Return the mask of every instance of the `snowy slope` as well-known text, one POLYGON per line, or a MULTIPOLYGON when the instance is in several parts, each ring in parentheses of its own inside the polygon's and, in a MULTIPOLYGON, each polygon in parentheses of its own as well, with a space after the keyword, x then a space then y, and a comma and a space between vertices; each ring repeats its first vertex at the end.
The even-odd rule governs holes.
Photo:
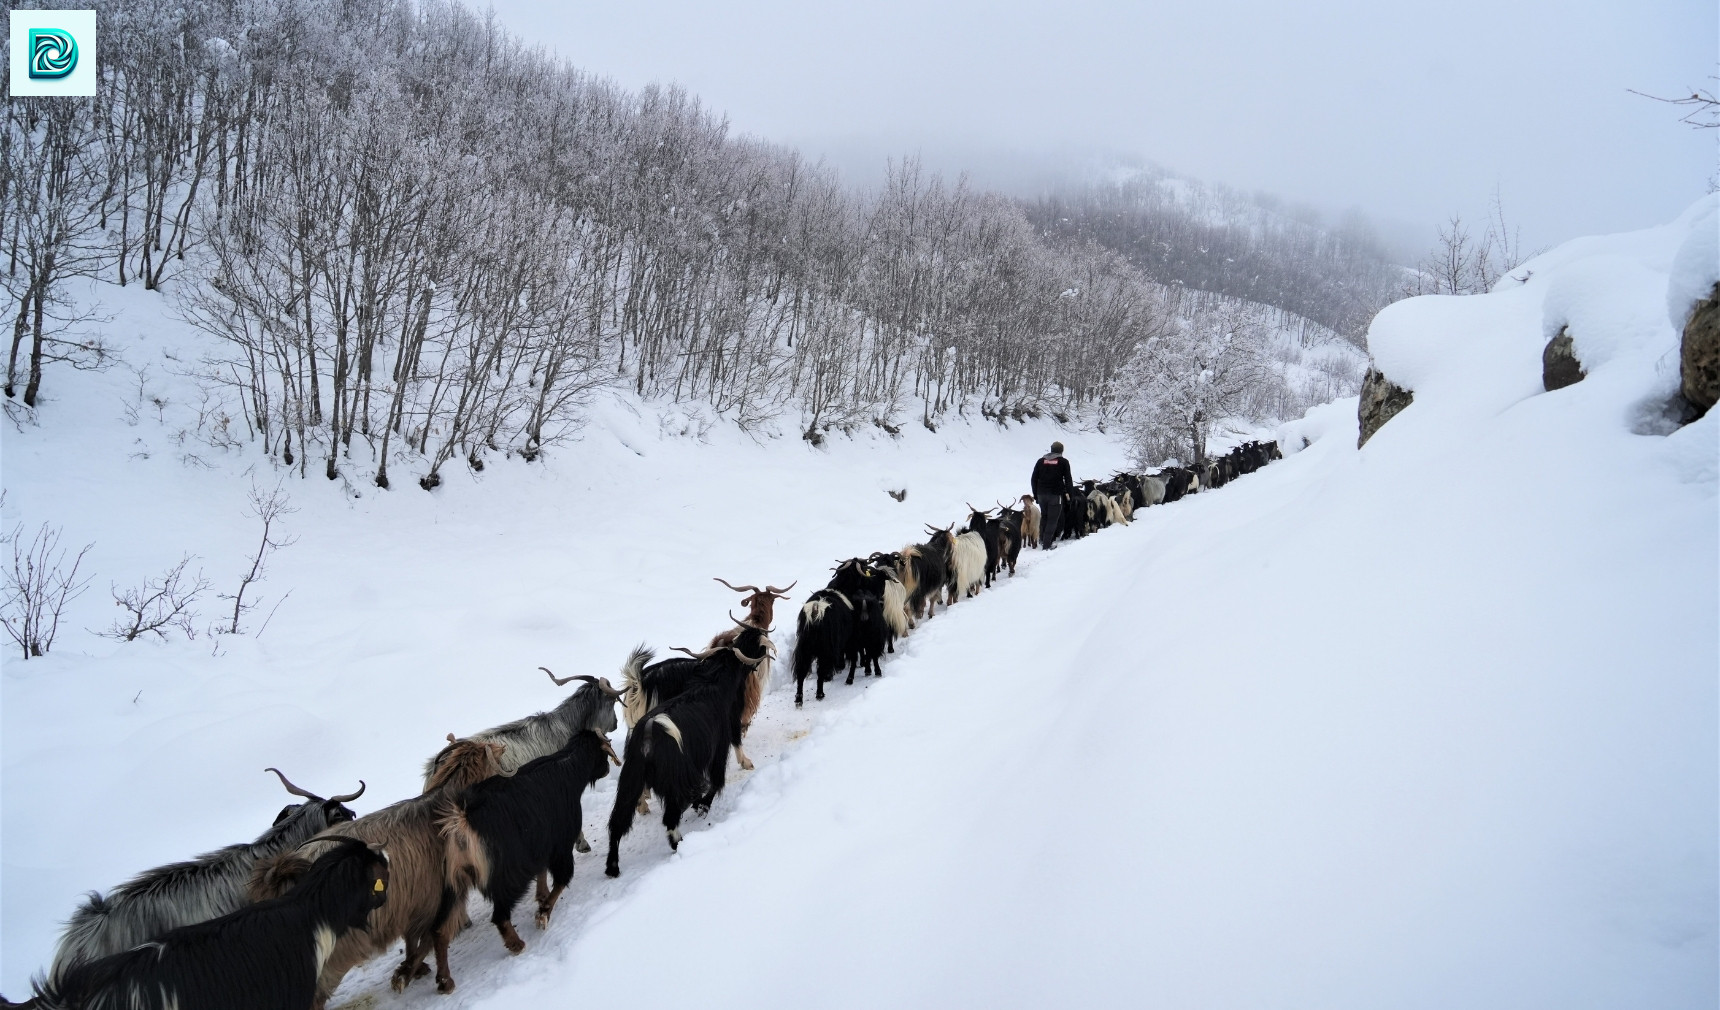
MULTIPOLYGON (((511 959, 484 925, 455 944, 456 995, 387 993, 382 964, 352 976, 338 1001, 353 1007, 516 1007, 638 1001, 726 1006, 1602 1007, 1713 1007, 1717 981, 1717 656, 1716 417, 1662 434, 1668 371, 1667 272, 1696 215, 1668 227, 1554 249, 1521 287, 1466 299, 1416 299, 1383 313, 1370 336, 1375 357, 1417 400, 1357 452, 1352 399, 1281 429, 1289 458, 1217 491, 1142 513, 1136 523, 1028 560, 1020 576, 917 631, 866 691, 841 687, 797 715, 781 689, 770 696, 747 749, 758 762, 671 856, 653 819, 638 821, 614 883, 586 856, 549 932, 511 959), (1591 374, 1576 387, 1539 393, 1539 347, 1567 323, 1591 374)), ((360 811, 414 791, 416 763, 450 730, 469 731, 557 699, 533 668, 608 673, 638 638, 668 647, 709 635, 734 597, 707 579, 816 580, 835 558, 894 545, 976 503, 1013 494, 1051 428, 916 431, 819 452, 711 431, 709 445, 665 436, 619 403, 546 467, 494 466, 468 483, 352 499, 289 481, 299 512, 265 590, 294 592, 261 638, 125 648, 75 635, 45 660, 4 665, 4 991, 40 964, 77 891, 260 829, 283 801, 257 769, 278 762, 301 782, 332 791, 370 780, 360 811)), ((167 454, 132 461, 101 396, 67 394, 53 425, 4 438, 8 516, 53 513, 73 538, 99 541, 101 579, 139 577, 193 549, 232 574, 249 545, 238 459, 193 472, 167 454)), ((1099 438, 1064 434, 1083 475, 1122 455, 1099 438)), ((599 846, 612 778, 586 808, 599 846)))
MULTIPOLYGON (((633 645, 699 645, 725 626, 738 597, 711 580, 821 586, 834 560, 923 539, 922 522, 956 522, 965 505, 1021 494, 1034 459, 1054 436, 1067 442, 1081 474, 1108 475, 1124 455, 1107 437, 1048 425, 905 427, 901 437, 833 438, 819 451, 796 439, 758 443, 722 425, 697 438, 653 407, 619 399, 602 403, 580 441, 551 451, 541 465, 505 460, 476 475, 460 467, 434 495, 403 479, 388 493, 277 472, 247 451, 224 452, 178 433, 195 426, 200 400, 193 384, 174 377, 203 347, 150 293, 104 287, 98 294, 128 346, 127 366, 94 375, 51 375, 41 426, 2 434, 7 523, 53 520, 73 547, 95 542, 83 569, 96 576, 47 657, 26 662, 0 651, 0 992, 15 997, 47 959, 61 923, 84 890, 109 888, 141 870, 259 834, 289 799, 263 767, 277 765, 302 786, 330 794, 368 783, 361 814, 419 790, 419 765, 452 731, 469 732, 554 705, 563 695, 535 667, 612 677, 633 645), (121 644, 92 635, 117 615, 108 586, 136 584, 192 552, 220 592, 232 592, 254 551, 260 527, 244 513, 252 480, 267 489, 282 481, 296 509, 283 526, 298 542, 273 555, 258 609, 242 623, 257 634, 121 644), (144 408, 137 424, 126 423, 146 365, 144 408), (907 487, 905 503, 884 492, 907 487)), ((776 724, 774 710, 762 719, 748 752, 761 759, 812 722, 776 724)), ((587 805, 592 838, 601 839, 607 802, 587 805)), ((213 623, 224 603, 209 596, 199 626, 213 623)), ((783 609, 778 629, 793 628, 792 610, 783 609)))
POLYGON ((1417 371, 1417 402, 1358 453, 1351 400, 1285 430, 1312 447, 1217 493, 1149 512, 1136 524, 1039 560, 1018 581, 927 629, 878 686, 750 786, 738 810, 608 908, 563 955, 518 963, 515 983, 475 1006, 526 1007, 572 994, 599 1004, 636 997, 719 1006, 1712 1007, 1716 998, 1716 548, 1715 417, 1664 436, 1633 433, 1641 405, 1666 391, 1662 362, 1673 337, 1636 271, 1664 275, 1689 222, 1595 243, 1593 253, 1550 258, 1523 289, 1466 300, 1418 300, 1379 321, 1375 353, 1417 371), (1545 310, 1633 351, 1595 358, 1588 381, 1555 394, 1536 394, 1545 310), (1631 264, 1592 311, 1568 308, 1558 278, 1601 255, 1631 264), (642 979, 634 964, 645 948, 678 952, 674 968, 642 979), (1641 338, 1603 328, 1641 320, 1641 338))

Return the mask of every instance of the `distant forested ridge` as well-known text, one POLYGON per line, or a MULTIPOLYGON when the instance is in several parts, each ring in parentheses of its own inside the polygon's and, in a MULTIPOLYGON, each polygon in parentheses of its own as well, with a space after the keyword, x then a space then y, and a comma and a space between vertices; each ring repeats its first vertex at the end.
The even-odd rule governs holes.
MULTIPOLYGON (((699 405, 744 427, 788 425, 816 445, 828 431, 937 422, 949 413, 1107 419, 1142 402, 1121 378, 1148 345, 1164 350, 1214 306, 1258 322, 1237 300, 1276 306, 1290 324, 1354 335, 1377 296, 1364 280, 1378 265, 1357 243, 1302 225, 1203 224, 1133 184, 1029 204, 895 162, 882 188, 859 192, 791 149, 732 134, 726 120, 677 87, 624 90, 527 44, 486 15, 446 0, 139 0, 101 4, 97 98, 8 100, 0 226, 14 324, 6 390, 10 410, 34 408, 45 366, 98 367, 124 351, 91 323, 68 283, 83 276, 163 291, 184 320, 219 339, 195 369, 235 414, 229 435, 305 472, 357 471, 384 488, 400 467, 431 488, 449 461, 539 452, 576 427, 593 392, 620 385, 643 397, 699 405)), ((1313 393, 1257 389, 1248 404, 1300 403, 1313 393)))

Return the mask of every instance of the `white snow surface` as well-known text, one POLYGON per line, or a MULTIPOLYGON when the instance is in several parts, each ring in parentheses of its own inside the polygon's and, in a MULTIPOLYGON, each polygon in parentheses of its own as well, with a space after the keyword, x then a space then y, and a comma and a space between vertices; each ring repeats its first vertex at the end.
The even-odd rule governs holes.
MULTIPOLYGON (((1666 227, 1572 243, 1538 258, 1526 283, 1477 297, 1412 299, 1382 312, 1369 337, 1376 362, 1416 398, 1358 452, 1352 399, 1279 428, 1285 461, 1024 563, 1019 575, 921 626, 885 663, 885 674, 795 711, 782 686, 769 696, 746 748, 755 760, 671 856, 654 816, 637 820, 615 882, 600 874, 612 776, 584 806, 593 845, 547 933, 520 921, 527 951, 508 958, 474 898, 474 926, 453 947, 456 994, 388 993, 384 963, 350 975, 334 1006, 508 1008, 638 1002, 726 1007, 1713 1007, 1720 996, 1720 744, 1717 417, 1646 435, 1676 381, 1676 339, 1665 309, 1673 261, 1701 213, 1666 227), (1589 372, 1581 384, 1541 393, 1539 353, 1549 330, 1568 325, 1589 372)), ((1123 451, 1099 436, 1038 426, 916 429, 816 450, 712 429, 704 441, 664 433, 639 405, 617 402, 544 464, 502 463, 426 495, 414 486, 352 499, 322 479, 286 482, 299 508, 263 593, 288 598, 262 636, 119 646, 74 630, 46 659, 4 663, 3 987, 10 996, 44 960, 79 891, 261 831, 284 801, 264 764, 326 792, 369 781, 361 812, 416 791, 418 764, 443 738, 551 705, 560 695, 532 668, 611 675, 634 641, 691 646, 721 627, 733 596, 708 577, 814 584, 837 558, 893 547, 975 505, 1018 494, 1041 444, 1061 436, 1081 475, 1104 476, 1123 451)), ((115 423, 124 377, 64 378, 40 428, 4 433, 8 519, 62 521, 100 573, 73 627, 104 622, 106 582, 142 579, 191 549, 227 589, 256 532, 241 516, 247 456, 187 467, 160 425, 115 423)))

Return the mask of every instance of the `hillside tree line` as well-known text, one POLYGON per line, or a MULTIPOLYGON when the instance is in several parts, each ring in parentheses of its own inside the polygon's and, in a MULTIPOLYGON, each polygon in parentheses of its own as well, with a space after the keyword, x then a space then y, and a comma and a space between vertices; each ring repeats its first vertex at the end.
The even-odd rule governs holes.
MULTIPOLYGON (((725 120, 676 86, 627 91, 523 43, 487 15, 445 0, 130 0, 99 4, 99 91, 94 99, 9 99, 0 151, 0 231, 13 329, 5 396, 35 406, 46 362, 98 368, 114 351, 81 327, 74 280, 88 277, 158 291, 223 349, 197 365, 201 380, 225 388, 236 430, 299 473, 358 474, 386 488, 402 469, 430 489, 453 460, 480 470, 493 455, 535 457, 574 428, 595 391, 622 385, 643 398, 702 405, 746 428, 789 422, 809 442, 866 425, 939 424, 949 413, 1103 419, 1143 404, 1127 366, 1149 347, 1163 349, 1211 329, 1178 316, 1182 296, 1110 230, 1048 225, 1048 210, 924 172, 912 158, 894 164, 879 190, 859 193, 792 150, 731 133, 725 120)), ((1318 248, 1304 273, 1216 289, 1230 298, 1269 302, 1345 333, 1344 285, 1325 278, 1318 299, 1297 290, 1344 249, 1318 248)))

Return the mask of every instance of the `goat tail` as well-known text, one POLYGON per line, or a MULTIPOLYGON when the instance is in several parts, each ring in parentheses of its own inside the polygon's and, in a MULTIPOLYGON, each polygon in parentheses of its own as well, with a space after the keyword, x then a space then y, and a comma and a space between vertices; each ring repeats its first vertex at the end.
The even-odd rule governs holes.
MULTIPOLYGON (((465 809, 452 799, 447 799, 438 805, 435 814, 435 827, 444 841, 444 887, 458 897, 475 888, 481 890, 488 886, 490 874, 490 860, 482 837, 471 825, 467 818, 465 809)), ((440 912, 438 922, 447 914, 440 912)))
POLYGON ((894 636, 905 637, 909 632, 908 605, 908 593, 905 585, 898 580, 890 579, 885 582, 883 598, 883 609, 885 620, 894 636))
POLYGON ((914 594, 919 585, 920 578, 921 552, 918 545, 910 545, 903 548, 900 552, 901 563, 898 567, 898 576, 906 593, 910 595, 914 594))
POLYGON ((624 685, 622 691, 622 703, 626 725, 631 729, 648 710, 647 697, 642 681, 642 671, 654 656, 654 651, 640 643, 630 654, 620 670, 624 685))

